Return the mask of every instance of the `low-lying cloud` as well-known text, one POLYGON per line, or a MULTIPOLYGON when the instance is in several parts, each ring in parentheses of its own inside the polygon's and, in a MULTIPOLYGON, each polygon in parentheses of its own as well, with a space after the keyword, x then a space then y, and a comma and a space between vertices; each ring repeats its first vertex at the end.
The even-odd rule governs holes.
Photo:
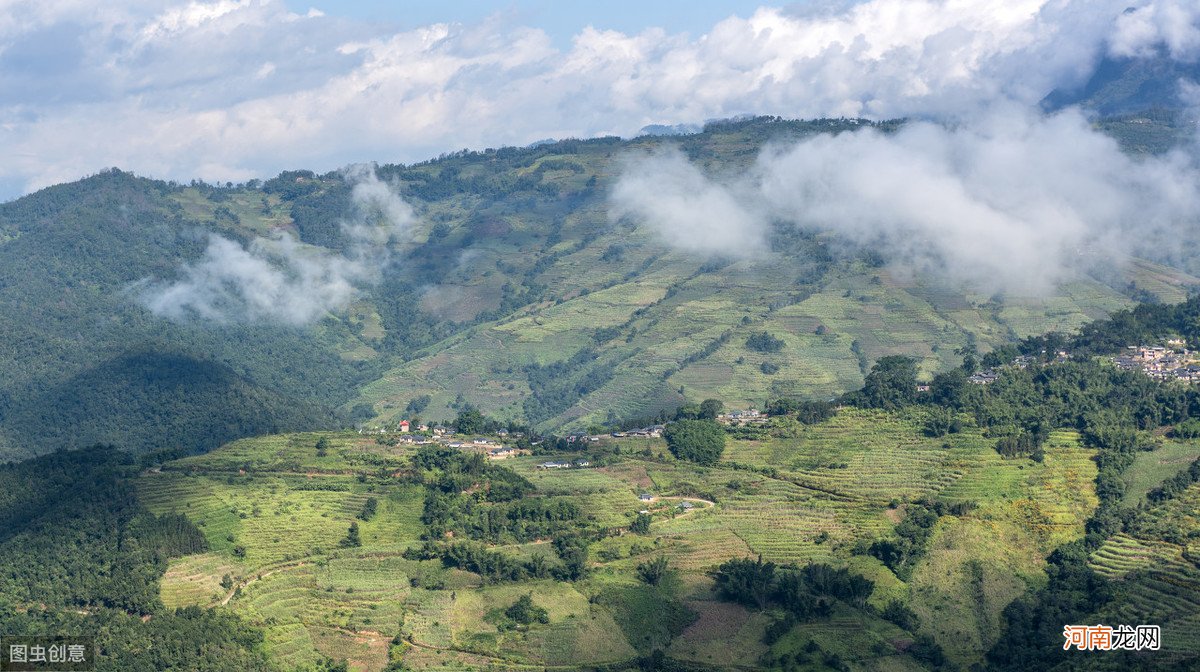
POLYGON ((236 322, 269 322, 297 326, 310 324, 330 312, 343 309, 365 289, 377 283, 390 258, 389 244, 402 238, 415 220, 412 208, 370 170, 357 168, 348 170, 347 177, 355 182, 352 192, 352 213, 340 224, 347 243, 345 253, 339 254, 303 244, 286 231, 253 239, 247 246, 216 234, 210 235, 205 254, 197 261, 183 266, 174 281, 145 279, 134 288, 140 302, 157 315, 177 321, 236 322))
POLYGON ((676 247, 690 252, 731 256, 745 256, 762 251, 765 247, 767 228, 761 215, 753 210, 753 203, 734 194, 734 189, 745 185, 725 186, 708 178, 675 149, 629 159, 625 163, 622 173, 611 194, 610 215, 615 218, 631 218, 652 223, 652 228, 666 241, 676 247))
POLYGON ((613 190, 612 210, 637 219, 680 250, 727 255, 734 237, 762 247, 770 221, 785 222, 878 250, 893 263, 935 273, 985 289, 1036 295, 1072 278, 1081 267, 1133 255, 1178 262, 1182 240, 1191 236, 1200 208, 1200 175, 1194 157, 1180 152, 1161 157, 1132 157, 1122 152, 1114 140, 1092 129, 1081 113, 1069 111, 1050 116, 1008 107, 952 127, 926 122, 909 123, 892 135, 869 129, 837 135, 822 135, 798 143, 765 149, 743 179, 722 182, 705 177, 679 153, 634 159, 613 190), (697 206, 709 202, 723 204, 720 209, 697 206), (689 176, 682 183, 670 175, 689 176))

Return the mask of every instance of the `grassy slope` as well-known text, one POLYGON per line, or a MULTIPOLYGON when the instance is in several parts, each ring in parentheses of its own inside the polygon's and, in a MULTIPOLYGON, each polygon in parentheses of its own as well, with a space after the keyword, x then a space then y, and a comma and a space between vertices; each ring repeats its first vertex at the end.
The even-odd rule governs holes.
MULTIPOLYGON (((139 489, 153 511, 180 511, 195 520, 212 542, 213 551, 173 562, 161 591, 168 605, 216 604, 231 594, 219 585, 227 572, 243 589, 225 606, 266 627, 271 653, 288 664, 304 664, 322 654, 349 658, 358 669, 382 669, 391 638, 400 633, 414 643, 405 659, 417 668, 438 669, 455 661, 469 665, 498 664, 501 668, 626 660, 662 647, 678 658, 720 666, 754 665, 769 618, 717 600, 705 571, 727 559, 759 554, 778 562, 824 561, 851 566, 877 582, 872 602, 881 608, 892 597, 908 601, 955 660, 972 663, 1007 601, 1041 579, 1042 558, 1054 545, 1078 536, 1095 500, 1090 487, 1095 468, 1073 434, 1054 435, 1044 464, 999 459, 986 440, 969 430, 944 442, 919 435, 920 417, 846 411, 822 427, 795 426, 769 441, 731 441, 723 465, 705 470, 670 460, 660 439, 624 439, 600 444, 597 452, 620 446, 622 456, 602 468, 546 472, 533 468, 542 458, 514 458, 504 463, 532 480, 541 494, 571 496, 601 526, 624 526, 643 505, 636 495, 646 490, 656 495, 651 535, 611 537, 593 545, 594 575, 579 583, 483 587, 476 576, 398 557, 420 535, 420 492, 390 475, 402 464, 407 449, 386 447, 357 434, 328 434, 335 448, 324 458, 315 457, 316 433, 241 440, 210 454, 178 460, 140 478, 139 489), (979 502, 976 510, 960 518, 942 517, 927 555, 906 585, 871 557, 851 555, 855 542, 885 534, 903 515, 903 501, 927 496, 979 502), (551 611, 551 624, 525 633, 500 633, 482 617, 528 590, 551 611), (662 589, 648 589, 633 578, 637 562, 665 553, 679 574, 662 589), (338 543, 368 495, 380 499, 380 515, 362 525, 363 548, 339 550, 338 543), (717 502, 681 516, 675 506, 682 495, 717 502), (777 468, 775 477, 733 468, 731 462, 777 468)), ((919 669, 889 644, 904 633, 884 621, 847 612, 798 628, 775 645, 777 652, 801 648, 812 640, 859 668, 919 669)), ((530 554, 537 546, 507 549, 507 553, 530 554)))

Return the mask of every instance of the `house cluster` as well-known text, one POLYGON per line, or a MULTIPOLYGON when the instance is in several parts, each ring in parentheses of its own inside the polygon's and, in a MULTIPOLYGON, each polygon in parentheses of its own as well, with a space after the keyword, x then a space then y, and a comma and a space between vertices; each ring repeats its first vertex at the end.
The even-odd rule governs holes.
POLYGON ((1000 374, 996 369, 988 369, 974 373, 967 378, 968 382, 977 385, 985 385, 993 383, 999 378, 1000 374))
POLYGON ((559 469, 586 468, 591 466, 590 461, 586 460, 577 460, 573 461, 549 461, 538 464, 535 468, 544 470, 559 469))
POLYGON ((617 438, 635 437, 636 438, 654 438, 661 437, 665 427, 662 425, 655 425, 651 426, 632 430, 612 432, 611 434, 573 434, 565 437, 567 443, 594 443, 608 437, 617 438))
MULTIPOLYGON (((1039 358, 1029 355, 1016 356, 1008 365, 995 368, 985 369, 974 373, 967 378, 968 382, 977 385, 988 385, 998 380, 1004 368, 1014 368, 1023 370, 1038 362, 1039 358)), ((1052 362, 1061 363, 1070 359, 1070 354, 1065 351, 1057 351, 1052 362)))
POLYGON ((1186 349, 1182 341, 1168 341, 1168 346, 1128 346, 1125 353, 1111 359, 1115 365, 1122 369, 1140 371, 1153 378, 1160 380, 1177 380, 1189 383, 1200 382, 1200 360, 1197 353, 1186 349))
POLYGON ((648 427, 620 432, 614 432, 610 435, 615 438, 631 437, 642 438, 657 438, 662 436, 665 426, 663 425, 654 425, 648 427))
POLYGON ((768 422, 770 416, 753 408, 734 411, 718 415, 716 419, 719 423, 732 426, 741 426, 753 424, 764 424, 768 422))
MULTIPOLYGON (((638 495, 639 501, 643 504, 648 505, 655 502, 658 498, 654 494, 647 492, 643 492, 638 495)), ((697 508, 694 503, 684 500, 678 503, 675 507, 677 511, 685 513, 697 508)), ((642 514, 650 514, 649 508, 638 511, 642 514)))

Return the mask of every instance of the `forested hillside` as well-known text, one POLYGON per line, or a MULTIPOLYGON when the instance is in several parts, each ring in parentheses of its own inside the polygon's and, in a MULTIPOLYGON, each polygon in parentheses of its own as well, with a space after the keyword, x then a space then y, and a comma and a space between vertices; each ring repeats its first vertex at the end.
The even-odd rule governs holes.
MULTIPOLYGON (((1183 272, 1134 260, 1122 272, 1086 275, 1041 298, 989 295, 889 266, 878 251, 798 230, 780 228, 766 254, 749 260, 733 245, 728 256, 700 257, 673 250, 649 231, 609 215, 608 197, 621 161, 630 153, 672 144, 717 175, 744 168, 766 143, 821 133, 849 132, 872 124, 855 120, 786 121, 766 118, 710 124, 703 133, 679 137, 607 138, 455 154, 417 165, 379 165, 376 175, 416 210, 407 235, 390 243, 390 260, 373 285, 311 324, 155 314, 146 307, 145 283, 170 282, 202 258, 213 233, 240 244, 282 233, 299 237, 307 254, 354 260, 358 243, 342 224, 354 214, 354 174, 293 172, 245 185, 168 184, 110 171, 0 205, 0 315, 9 329, 0 345, 0 456, 11 458, 114 440, 131 449, 207 449, 236 436, 397 419, 416 411, 428 418, 449 418, 466 405, 545 429, 572 428, 643 416, 711 396, 742 407, 784 395, 824 398, 858 387, 873 361, 890 353, 916 356, 923 378, 957 363, 955 351, 972 344, 983 350, 1049 329, 1069 330, 1139 299, 1180 301, 1197 281, 1183 272), (747 344, 760 331, 783 345, 764 351, 747 344)), ((875 125, 888 133, 900 122, 875 125)))

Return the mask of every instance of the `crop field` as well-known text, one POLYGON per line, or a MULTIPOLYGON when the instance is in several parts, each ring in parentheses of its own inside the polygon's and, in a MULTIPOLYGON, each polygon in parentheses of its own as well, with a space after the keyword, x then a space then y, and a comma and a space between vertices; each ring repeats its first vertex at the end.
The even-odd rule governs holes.
MULTIPOLYGON (((783 256, 712 266, 658 248, 642 233, 601 228, 594 243, 582 248, 564 244, 555 248, 555 262, 542 272, 542 282, 572 288, 549 300, 529 304, 508 315, 471 327, 429 346, 361 388, 357 403, 370 403, 381 421, 398 417, 411 399, 430 394, 426 417, 453 417, 452 403, 467 401, 496 418, 525 419, 522 401, 531 393, 524 367, 533 363, 545 365, 594 349, 598 361, 612 367, 612 378, 539 425, 543 430, 577 430, 610 417, 640 417, 688 399, 718 398, 733 406, 752 406, 781 395, 827 398, 862 385, 861 357, 868 364, 887 354, 916 356, 923 379, 958 363, 955 351, 973 338, 982 351, 1013 339, 1053 329, 1072 330, 1087 320, 1130 305, 1128 297, 1092 279, 1068 284, 1048 297, 1006 297, 1002 303, 936 281, 851 262, 835 265, 818 281, 798 273, 796 260, 783 256), (786 343, 780 352, 762 353, 745 348, 747 336, 765 329, 786 343), (621 249, 621 264, 605 257, 609 249, 621 249), (779 280, 795 276, 795 285, 779 280)), ((1151 265, 1129 271, 1163 296, 1180 292, 1192 279, 1151 265)), ((569 215, 563 226, 583 236, 591 226, 587 213, 569 215)), ((499 271, 507 267, 508 248, 479 251, 499 271)), ((452 312, 462 297, 437 297, 438 309, 452 312)), ((467 274, 454 292, 475 292, 467 274)), ((358 341, 346 357, 369 356, 358 341)), ((485 282, 494 288, 504 282, 493 276, 485 282)))
MULTIPOLYGON (((1193 485, 1171 499, 1146 506, 1125 533, 1114 535, 1090 555, 1089 564, 1098 573, 1111 580, 1115 598, 1095 618, 1106 622, 1161 625, 1163 650, 1168 654, 1167 662, 1194 661, 1200 654, 1200 639, 1196 630, 1200 608, 1200 573, 1195 536, 1200 508, 1200 487, 1193 485)), ((1165 478, 1172 476, 1179 469, 1165 469, 1159 462, 1163 460, 1189 462, 1196 445, 1169 442, 1158 450, 1140 454, 1133 470, 1138 499, 1151 487, 1147 473, 1160 473, 1165 478)))
POLYGON ((1122 501, 1125 506, 1133 506, 1142 501, 1145 495, 1164 481, 1174 476, 1179 472, 1188 468, 1192 461, 1200 457, 1200 442, 1176 441, 1168 440, 1154 451, 1138 453, 1133 464, 1125 473, 1125 478, 1128 485, 1122 501))
MULTIPOLYGON (((954 663, 969 667, 994 640, 1007 603, 1043 581, 1044 556, 1057 545, 1078 538, 1095 505, 1095 463, 1075 432, 1055 431, 1047 442, 1044 462, 1003 458, 969 421, 962 432, 935 439, 922 435, 923 410, 897 414, 843 408, 834 418, 812 427, 782 421, 762 440, 731 439, 719 464, 708 469, 673 459, 661 439, 607 438, 586 447, 595 467, 539 470, 546 456, 521 456, 500 462, 531 481, 541 496, 564 497, 580 506, 589 524, 618 532, 591 544, 591 576, 571 584, 544 580, 487 586, 476 574, 400 556, 421 540, 422 487, 400 478, 412 447, 390 446, 358 433, 298 434, 240 440, 207 455, 184 458, 142 475, 137 484, 144 501, 156 513, 182 512, 195 522, 210 541, 211 551, 174 560, 161 584, 164 603, 230 609, 265 628, 268 650, 288 664, 309 665, 325 656, 349 659, 352 669, 377 671, 385 666, 397 636, 409 667, 434 670, 481 666, 512 670, 626 662, 657 648, 678 659, 732 669, 754 666, 762 654, 836 657, 857 669, 916 669, 914 660, 885 644, 902 632, 890 623, 851 610, 798 627, 769 647, 759 640, 774 617, 718 600, 707 572, 729 559, 760 556, 776 563, 824 562, 860 573, 876 583, 870 601, 879 610, 895 599, 909 604, 954 663), (890 535, 910 503, 928 499, 971 506, 937 521, 923 556, 905 581, 858 547, 890 535), (515 630, 499 628, 502 610, 527 592, 549 615, 549 623, 515 630), (667 583, 652 589, 634 578, 637 564, 662 555, 673 570, 667 583), (652 514, 649 534, 619 534, 641 509, 652 514), (351 521, 359 523, 362 547, 340 547, 351 521), (356 519, 369 496, 378 500, 377 514, 367 522, 356 519), (314 446, 324 436, 329 454, 317 458, 314 446)), ((1191 576, 1181 547, 1120 535, 1092 555, 1096 570, 1131 587, 1126 610, 1149 609, 1164 580, 1191 576)), ((1169 525, 1192 513, 1190 494, 1153 512, 1146 525, 1169 525)), ((1190 593, 1180 593, 1159 609, 1169 628, 1183 629, 1190 593)), ((514 559, 555 555, 546 540, 495 549, 514 559)), ((1183 460, 1188 450, 1167 443, 1160 456, 1183 460)))

